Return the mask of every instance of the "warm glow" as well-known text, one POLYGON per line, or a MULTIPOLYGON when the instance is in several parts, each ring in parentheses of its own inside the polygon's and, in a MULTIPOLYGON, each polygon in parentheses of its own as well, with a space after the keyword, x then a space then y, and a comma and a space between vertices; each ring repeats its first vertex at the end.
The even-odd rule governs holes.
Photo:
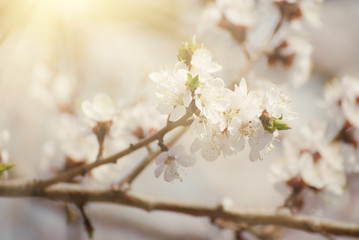
POLYGON ((33 3, 38 5, 39 9, 45 13, 45 14, 49 14, 64 18, 65 19, 70 19, 76 16, 78 16, 84 14, 93 1, 91 0, 38 0, 33 3))

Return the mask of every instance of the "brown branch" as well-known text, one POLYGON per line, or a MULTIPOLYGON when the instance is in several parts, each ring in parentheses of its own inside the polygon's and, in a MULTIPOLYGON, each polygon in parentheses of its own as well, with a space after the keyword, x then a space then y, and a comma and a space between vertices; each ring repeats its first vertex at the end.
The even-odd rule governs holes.
POLYGON ((206 217, 213 219, 219 218, 237 223, 245 223, 251 225, 264 225, 271 224, 294 229, 321 234, 325 233, 329 234, 355 237, 359 237, 359 224, 342 222, 301 215, 294 215, 277 211, 258 209, 249 209, 234 207, 221 207, 216 203, 211 203, 188 201, 166 198, 132 192, 130 191, 126 192, 113 190, 87 189, 82 186, 71 186, 51 187, 41 191, 32 192, 25 188, 26 184, 7 181, 0 184, 0 196, 7 197, 38 197, 52 200, 70 202, 77 204, 83 204, 89 202, 99 202, 114 203, 142 209, 148 211, 166 211, 186 214, 191 216, 206 217))
POLYGON ((147 138, 142 140, 135 144, 132 144, 127 148, 118 153, 98 161, 85 165, 70 169, 55 176, 51 178, 44 180, 36 181, 32 183, 32 187, 33 191, 41 191, 47 187, 60 182, 68 181, 78 175, 83 175, 95 168, 102 165, 110 163, 116 163, 118 159, 119 159, 141 148, 146 146, 151 143, 161 138, 169 132, 174 129, 180 126, 187 126, 189 122, 188 118, 192 115, 192 111, 188 110, 186 115, 176 122, 168 122, 166 126, 164 127, 155 134, 147 138))

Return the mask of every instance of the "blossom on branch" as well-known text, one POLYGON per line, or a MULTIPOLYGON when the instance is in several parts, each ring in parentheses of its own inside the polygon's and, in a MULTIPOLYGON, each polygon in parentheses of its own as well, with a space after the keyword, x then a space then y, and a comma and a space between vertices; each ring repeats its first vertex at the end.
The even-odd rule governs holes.
POLYGON ((192 95, 191 90, 187 88, 186 84, 188 80, 188 75, 189 73, 186 65, 182 62, 178 62, 175 66, 173 71, 164 71, 160 73, 153 73, 149 75, 151 79, 158 84, 157 90, 156 94, 158 99, 160 100, 157 107, 160 113, 165 115, 169 114, 169 120, 174 122, 176 121, 186 114, 186 109, 192 101, 192 95))
POLYGON ((289 187, 300 189, 308 188, 317 191, 324 191, 334 195, 342 195, 346 183, 346 179, 342 156, 339 154, 338 149, 329 143, 326 137, 326 123, 319 121, 317 121, 301 127, 283 141, 284 150, 285 154, 282 160, 275 163, 271 168, 273 180, 276 182, 285 182, 289 187))
POLYGON ((164 174, 164 180, 168 182, 172 181, 175 179, 182 181, 182 179, 180 176, 178 171, 180 166, 185 167, 189 167, 195 164, 195 159, 192 155, 187 155, 183 146, 179 145, 176 146, 171 148, 167 151, 162 152, 161 154, 157 156, 155 160, 156 164, 155 175, 157 177, 161 176, 163 172, 164 174))
POLYGON ((278 137, 278 131, 290 129, 286 122, 298 117, 292 109, 291 100, 282 93, 277 87, 273 86, 255 91, 249 90, 245 79, 242 79, 233 91, 225 87, 224 81, 220 78, 213 78, 212 73, 220 69, 219 65, 213 62, 207 50, 195 44, 193 40, 185 45, 180 50, 179 58, 181 61, 176 64, 173 71, 167 70, 160 73, 150 73, 150 78, 157 83, 157 96, 159 101, 158 106, 161 114, 169 114, 169 121, 176 121, 187 113, 189 104, 194 100, 194 110, 192 109, 194 120, 191 127, 195 139, 191 146, 191 153, 199 151, 204 159, 211 161, 217 159, 220 155, 229 156, 244 149, 247 141, 251 148, 250 159, 254 160, 261 159, 274 148, 273 141, 278 137))
POLYGON ((113 101, 110 97, 105 94, 101 93, 101 94, 96 95, 93 101, 92 102, 86 101, 83 102, 81 106, 84 113, 87 118, 93 121, 98 122, 103 122, 112 121, 118 112, 118 110, 115 105, 113 101))
POLYGON ((344 76, 340 80, 334 79, 325 85, 324 100, 320 103, 327 111, 329 116, 335 121, 337 132, 333 140, 335 142, 339 144, 341 154, 343 155, 346 172, 350 173, 354 172, 355 173, 359 172, 359 144, 358 146, 359 138, 359 83, 358 79, 348 76, 344 76))

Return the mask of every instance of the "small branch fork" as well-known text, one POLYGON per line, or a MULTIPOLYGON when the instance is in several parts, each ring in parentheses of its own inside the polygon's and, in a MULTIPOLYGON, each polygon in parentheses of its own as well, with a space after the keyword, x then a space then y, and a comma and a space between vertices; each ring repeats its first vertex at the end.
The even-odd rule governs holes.
POLYGON ((167 133, 180 126, 186 126, 192 121, 188 119, 193 115, 192 111, 188 111, 186 115, 176 122, 168 122, 166 126, 164 127, 155 134, 135 144, 132 144, 127 148, 114 155, 99 160, 89 164, 70 169, 51 178, 44 180, 39 180, 32 182, 30 187, 35 191, 41 191, 50 186, 57 183, 61 182, 65 182, 70 180, 78 175, 83 175, 95 168, 102 165, 110 163, 116 163, 118 159, 130 154, 135 151, 159 139, 159 135, 162 139, 167 133))
POLYGON ((271 224, 294 229, 321 234, 325 233, 329 234, 355 237, 359 237, 359 225, 357 224, 340 222, 300 215, 294 215, 275 211, 256 209, 246 209, 234 207, 219 208, 217 203, 208 203, 165 198, 128 191, 92 189, 81 188, 72 186, 54 186, 41 191, 34 192, 27 190, 25 183, 17 183, 13 181, 7 181, 0 184, 0 195, 4 197, 38 197, 58 201, 72 202, 78 205, 82 205, 89 202, 102 202, 119 204, 141 209, 148 211, 164 211, 181 213, 192 216, 201 217, 207 217, 211 219, 216 219, 218 218, 236 223, 245 223, 251 225, 264 225, 271 224))

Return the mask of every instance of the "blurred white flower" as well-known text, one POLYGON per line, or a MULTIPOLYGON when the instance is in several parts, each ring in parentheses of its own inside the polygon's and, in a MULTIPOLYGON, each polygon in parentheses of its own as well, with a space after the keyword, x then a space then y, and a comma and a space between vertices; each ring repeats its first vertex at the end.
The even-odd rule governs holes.
POLYGON ((267 55, 267 62, 268 66, 264 68, 266 70, 267 78, 274 79, 272 80, 276 82, 280 82, 289 81, 293 86, 297 88, 305 84, 308 80, 310 76, 312 69, 312 53, 313 51, 312 46, 309 41, 308 37, 290 32, 282 31, 280 36, 274 43, 273 47, 269 51, 267 55))
POLYGON ((195 50, 192 56, 191 63, 191 67, 190 71, 193 76, 194 76, 198 75, 201 82, 204 82, 204 79, 211 78, 211 74, 219 71, 223 68, 220 65, 212 61, 212 57, 210 52, 206 49, 204 48, 200 48, 195 50))
POLYGON ((237 25, 249 27, 253 25, 255 21, 255 1, 253 0, 240 0, 242 1, 234 0, 217 0, 216 2, 216 6, 219 12, 225 16, 228 20, 230 22, 235 25, 237 25))
POLYGON ((158 177, 164 172, 164 180, 168 182, 175 180, 173 179, 178 179, 182 181, 178 171, 179 166, 185 167, 189 167, 195 164, 195 159, 193 156, 189 155, 186 154, 183 146, 182 145, 178 145, 176 146, 171 148, 167 151, 163 152, 159 155, 157 157, 155 160, 157 166, 155 170, 155 176, 158 177))
POLYGON ((329 116, 336 124, 337 133, 334 139, 339 145, 341 154, 344 158, 344 163, 346 172, 359 172, 359 148, 358 144, 359 140, 359 80, 349 76, 345 76, 340 79, 333 79, 325 85, 324 98, 319 105, 326 109, 329 116))
POLYGON ((285 19, 289 21, 301 30, 298 25, 298 20, 300 20, 311 26, 318 27, 321 25, 320 16, 321 5, 324 0, 265 0, 261 2, 273 2, 275 6, 279 8, 280 13, 284 16, 285 19))
POLYGON ((111 186, 111 184, 115 184, 120 182, 123 177, 124 170, 125 170, 128 165, 128 161, 125 160, 127 159, 121 159, 114 164, 114 163, 106 164, 98 167, 92 170, 91 169, 91 174, 88 179, 91 184, 98 185, 102 187, 107 186, 111 186))
POLYGON ((97 95, 96 95, 93 101, 92 102, 86 101, 85 100, 82 104, 82 109, 86 117, 93 121, 100 122, 112 121, 118 112, 118 110, 115 104, 110 97, 105 94, 101 93, 97 95))
POLYGON ((76 82, 71 76, 63 72, 55 75, 43 64, 38 64, 34 69, 33 80, 30 87, 30 92, 31 96, 39 99, 49 106, 57 109, 64 112, 71 112, 73 106, 71 106, 73 101, 76 82))
MULTIPOLYGON (((345 172, 349 174, 352 173, 359 173, 359 148, 352 144, 350 144, 343 142, 339 142, 340 152, 344 159, 344 162, 345 172)), ((359 129, 355 129, 355 139, 358 140, 359 138, 359 129)))
POLYGON ((336 148, 327 141, 326 134, 326 126, 325 122, 318 121, 316 122, 311 122, 310 125, 305 125, 283 140, 283 144, 285 153, 283 159, 277 162, 271 167, 272 173, 272 179, 276 182, 284 182, 288 183, 292 178, 298 178, 302 180, 305 185, 302 187, 309 187, 318 190, 323 190, 326 192, 336 195, 342 195, 346 180, 343 163, 343 159, 336 148))
POLYGON ((347 76, 346 76, 341 79, 341 88, 340 88, 336 90, 341 92, 341 98, 337 100, 337 104, 341 104, 342 110, 347 120, 348 120, 354 125, 358 128, 359 128, 359 81, 358 79, 347 76))
POLYGON ((159 129, 165 125, 166 121, 165 116, 159 114, 155 107, 151 104, 146 102, 140 102, 132 106, 130 106, 122 110, 120 115, 114 119, 114 122, 109 135, 113 138, 121 138, 126 139, 130 142, 145 138, 151 135, 156 133, 159 129))
POLYGON ((79 120, 75 117, 71 115, 65 114, 60 115, 60 120, 59 127, 57 133, 57 138, 60 142, 60 147, 64 154, 69 158, 74 161, 78 162, 82 161, 89 162, 95 161, 99 146, 97 139, 95 135, 91 134, 90 129, 86 126, 85 122, 79 120))

